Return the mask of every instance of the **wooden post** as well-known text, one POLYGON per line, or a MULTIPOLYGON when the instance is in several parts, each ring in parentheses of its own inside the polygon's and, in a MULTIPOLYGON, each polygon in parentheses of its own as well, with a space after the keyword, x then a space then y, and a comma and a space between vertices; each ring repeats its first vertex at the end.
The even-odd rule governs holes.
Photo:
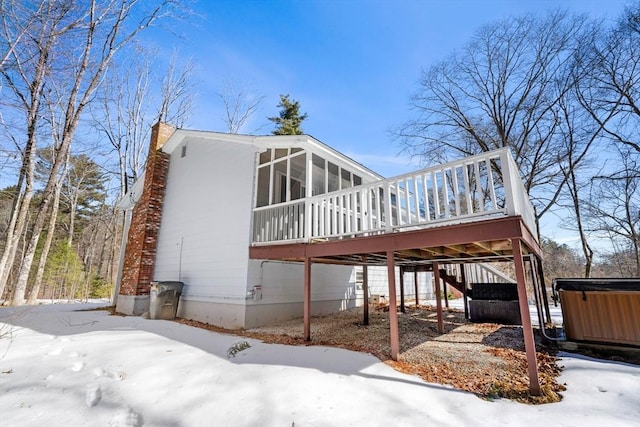
POLYGON ((415 301, 416 309, 419 305, 419 292, 418 275, 418 271, 416 268, 414 271, 414 277, 415 297, 415 301))
POLYGON ((389 298, 389 316, 390 324, 391 358, 394 360, 398 360, 399 352, 399 340, 398 325, 397 304, 396 297, 395 274, 395 268, 394 255, 393 251, 387 251, 386 255, 387 259, 388 278, 389 298))
POLYGON ((442 282, 443 286, 443 292, 445 304, 445 306, 448 310, 449 308, 448 291, 447 287, 447 283, 444 279, 442 282))
POLYGON ((534 337, 526 291, 526 280, 525 271, 521 248, 521 244, 519 239, 511 239, 512 244, 517 284, 518 298, 524 337, 530 383, 530 394, 537 396, 541 394, 537 365, 535 342, 534 337))
POLYGON ((369 302, 368 295, 369 291, 368 286, 368 265, 363 265, 363 302, 364 308, 363 306, 364 313, 363 324, 368 326, 369 322, 369 302))
POLYGON ((465 319, 469 319, 468 295, 468 290, 466 277, 465 268, 464 264, 460 264, 461 282, 462 282, 463 290, 463 301, 464 305, 465 319))
POLYGON ((436 290, 436 300, 437 312, 438 330, 440 334, 444 334, 443 316, 442 309, 441 295, 439 267, 438 262, 433 262, 433 268, 434 278, 436 290))
POLYGON ((404 268, 400 266, 399 270, 400 286, 400 310, 402 313, 406 313, 405 304, 405 297, 404 293, 405 289, 404 284, 404 268))
POLYGON ((311 341, 310 330, 310 319, 311 297, 311 261, 309 257, 305 257, 304 266, 304 341, 311 341))
POLYGON ((547 322, 552 323, 552 320, 549 306, 545 280, 543 268, 542 264, 542 260, 536 257, 535 258, 537 262, 535 263, 537 268, 538 276, 542 292, 543 299, 545 311, 547 318, 547 322))

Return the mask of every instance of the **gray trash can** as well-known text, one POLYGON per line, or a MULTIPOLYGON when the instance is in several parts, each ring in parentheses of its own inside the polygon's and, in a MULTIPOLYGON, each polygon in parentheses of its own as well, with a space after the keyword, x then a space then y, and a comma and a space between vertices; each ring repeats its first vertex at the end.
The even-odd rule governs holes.
POLYGON ((150 297, 150 319, 163 319, 168 320, 175 319, 178 307, 179 300, 181 295, 184 284, 183 282, 173 281, 161 281, 157 282, 151 282, 150 297))

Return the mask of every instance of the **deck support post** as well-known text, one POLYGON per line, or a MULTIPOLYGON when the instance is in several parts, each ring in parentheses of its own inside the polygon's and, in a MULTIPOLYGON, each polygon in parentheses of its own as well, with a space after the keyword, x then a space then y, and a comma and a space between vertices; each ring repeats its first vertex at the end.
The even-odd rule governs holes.
POLYGON ((535 263, 541 288, 547 322, 552 323, 552 319, 551 317, 547 294, 546 285, 542 263, 541 259, 537 257, 534 257, 536 262, 535 263))
POLYGON ((396 295, 395 276, 395 268, 394 251, 386 251, 388 277, 389 299, 389 309, 391 352, 391 358, 397 361, 399 354, 399 343, 398 320, 396 295))
POLYGON ((440 278, 439 265, 437 261, 433 263, 433 268, 434 278, 436 290, 436 302, 437 312, 438 330, 440 334, 444 334, 443 316, 442 309, 440 278))
MULTIPOLYGON (((365 263, 362 268, 363 268, 363 325, 369 325, 369 300, 368 296, 369 292, 368 283, 368 267, 365 263)), ((366 256, 363 260, 366 261, 366 256)))
POLYGON ((419 291, 418 274, 418 270, 416 269, 414 269, 414 277, 415 297, 415 303, 416 309, 419 305, 419 291))
POLYGON ((304 341, 311 341, 310 328, 311 297, 311 259, 305 256, 304 263, 304 341))
POLYGON ((400 310, 402 313, 406 313, 405 304, 405 296, 404 275, 404 268, 401 266, 399 269, 400 291, 400 310))
POLYGON ((521 243, 519 239, 511 239, 514 259, 514 265, 516 274, 518 298, 522 324, 530 383, 530 394, 537 396, 541 394, 537 365, 535 342, 534 337, 526 291, 526 279, 521 247, 521 243))
POLYGON ((463 301, 464 305, 465 319, 469 319, 468 295, 468 286, 466 278, 465 267, 464 263, 459 265, 461 277, 461 283, 463 287, 463 301))
POLYGON ((449 309, 448 290, 447 286, 447 282, 444 280, 442 281, 443 289, 443 294, 446 308, 449 309))

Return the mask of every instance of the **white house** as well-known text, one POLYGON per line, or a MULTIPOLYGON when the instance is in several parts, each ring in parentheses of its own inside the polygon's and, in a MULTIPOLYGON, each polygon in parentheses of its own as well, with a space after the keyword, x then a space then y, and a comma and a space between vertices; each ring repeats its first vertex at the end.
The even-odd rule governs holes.
MULTIPOLYGON (((532 392, 539 391, 533 334, 529 315, 525 263, 529 264, 539 313, 546 296, 541 277, 541 252, 534 212, 508 147, 386 179, 310 136, 248 136, 178 129, 159 123, 153 127, 145 174, 119 204, 127 212, 116 311, 128 314, 140 314, 148 310, 151 281, 179 281, 185 284, 177 315, 228 328, 246 328, 304 315, 304 339, 310 339, 310 316, 357 306, 360 294, 366 302, 369 288, 386 281, 392 359, 397 359, 399 352, 396 281, 403 288, 405 272, 411 272, 426 284, 418 293, 431 293, 431 273, 436 296, 448 282, 465 292, 475 284, 499 281, 500 277, 483 266, 486 261, 512 262, 516 276, 517 298, 514 302, 523 326, 532 392)), ((437 297, 439 331, 444 333, 441 303, 437 297)), ((399 294, 411 296, 411 289, 399 294)))
MULTIPOLYGON (((153 268, 146 277, 147 281, 179 281, 185 284, 179 307, 179 316, 228 328, 247 328, 280 320, 303 316, 302 264, 276 260, 249 259, 249 248, 258 237, 253 227, 253 210, 277 205, 297 210, 296 201, 309 197, 346 189, 382 180, 381 176, 308 135, 276 136, 249 136, 179 129, 175 131, 160 123, 155 128, 147 171, 119 205, 128 212, 127 218, 131 222, 131 212, 138 206, 149 172, 161 159, 169 169, 161 173, 155 172, 152 178, 167 182, 158 184, 164 191, 161 203, 155 207, 160 211, 157 236, 130 234, 124 263, 125 269, 140 268, 140 263, 153 263, 153 268), (156 240, 155 255, 149 259, 137 261, 137 266, 127 265, 135 256, 130 244, 137 239, 156 240), (160 149, 163 155, 155 157, 153 149, 160 149)), ((361 267, 325 264, 314 268, 312 279, 316 285, 311 297, 314 302, 313 314, 322 314, 353 307, 362 303, 361 267)), ((148 289, 131 290, 138 279, 128 278, 125 270, 117 302, 117 311, 129 314, 139 314, 148 310, 148 289)), ((369 283, 373 293, 388 294, 385 269, 371 269, 369 283)), ((301 223, 273 224, 281 235, 301 233, 301 223)), ((431 297, 430 275, 421 281, 422 297, 431 297)), ((407 294, 414 295, 413 286, 407 294)), ((147 185, 151 190, 153 179, 147 185)))

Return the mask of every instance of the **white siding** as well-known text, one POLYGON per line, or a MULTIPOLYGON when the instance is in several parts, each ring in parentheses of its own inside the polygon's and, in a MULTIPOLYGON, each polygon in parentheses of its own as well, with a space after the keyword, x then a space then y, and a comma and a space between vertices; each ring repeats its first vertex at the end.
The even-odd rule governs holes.
MULTIPOLYGON (((250 327, 271 322, 303 316, 304 282, 304 265, 300 263, 290 263, 278 261, 271 261, 251 260, 249 264, 249 287, 258 285, 262 287, 262 294, 259 300, 248 299, 246 327, 250 327)), ((334 265, 312 264, 311 290, 312 310, 312 315, 319 315, 355 307, 358 302, 355 283, 354 267, 334 265)))
MULTIPOLYGON (((374 266, 368 268, 368 276, 369 294, 385 296, 387 303, 389 294, 387 275, 387 267, 382 267, 374 266)), ((419 299, 423 301, 426 299, 433 299, 435 295, 433 288, 433 274, 430 272, 420 272, 418 275, 418 287, 419 299)), ((405 296, 405 300, 415 300, 414 272, 404 274, 405 296)), ((400 289, 399 268, 395 268, 396 284, 396 294, 398 305, 400 301, 400 289)))
POLYGON ((171 155, 161 228, 159 234, 154 280, 179 280, 184 282, 183 300, 237 304, 245 304, 247 285, 247 270, 256 148, 248 144, 188 137, 181 145, 186 144, 186 156, 182 156, 182 146, 177 147, 171 155))

